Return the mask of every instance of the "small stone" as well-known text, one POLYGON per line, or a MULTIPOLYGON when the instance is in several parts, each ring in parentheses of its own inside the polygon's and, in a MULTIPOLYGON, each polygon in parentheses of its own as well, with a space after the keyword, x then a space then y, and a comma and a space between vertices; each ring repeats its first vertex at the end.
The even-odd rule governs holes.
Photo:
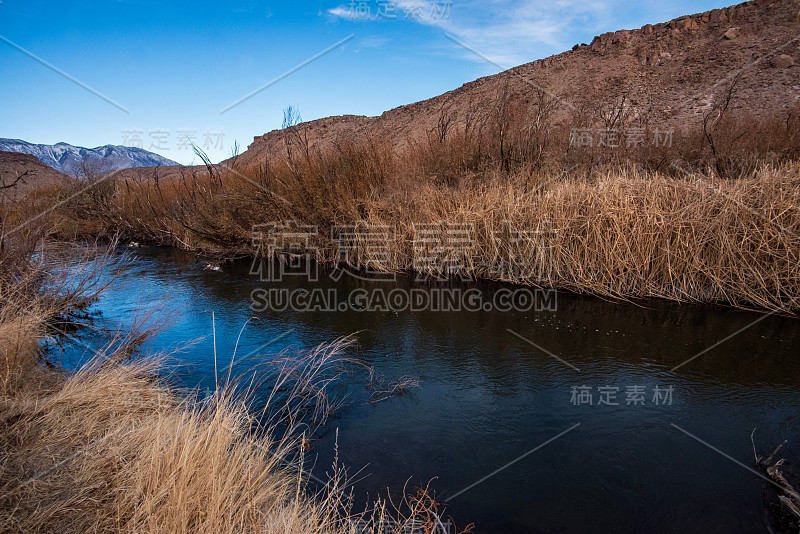
POLYGON ((729 28, 724 34, 724 38, 728 40, 732 40, 738 38, 740 35, 740 29, 738 28, 729 28))
POLYGON ((642 27, 642 34, 645 35, 651 35, 653 32, 653 28, 652 24, 646 24, 646 25, 642 27))
POLYGON ((773 65, 775 68, 782 69, 788 68, 794 65, 794 59, 790 56, 786 54, 781 54, 773 59, 773 65))

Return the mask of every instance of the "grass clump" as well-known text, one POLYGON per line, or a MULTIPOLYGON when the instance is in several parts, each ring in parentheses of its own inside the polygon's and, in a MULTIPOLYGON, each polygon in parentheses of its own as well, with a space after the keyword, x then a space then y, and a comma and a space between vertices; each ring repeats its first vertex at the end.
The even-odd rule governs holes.
POLYGON ((2 494, 0 520, 6 531, 223 533, 256 532, 329 532, 336 508, 329 503, 308 497, 301 479, 281 462, 291 444, 254 436, 249 427, 250 417, 245 408, 223 393, 201 406, 191 406, 157 383, 154 377, 152 363, 139 362, 84 370, 65 378, 53 391, 7 399, 0 414, 4 426, 3 443, 2 494))
MULTIPOLYGON (((67 268, 75 261, 73 250, 68 261, 36 240, 46 233, 31 232, 2 240, 6 253, 0 260, 0 532, 40 532, 299 533, 344 531, 343 494, 309 495, 302 475, 285 465, 297 447, 295 436, 253 431, 251 414, 232 389, 223 389, 207 400, 181 398, 158 378, 160 360, 146 357, 131 358, 132 346, 141 343, 142 333, 114 341, 114 350, 100 350, 94 359, 73 373, 62 372, 43 358, 40 340, 45 334, 60 331, 76 321, 76 314, 102 290, 97 271, 67 268)), ((108 256, 102 255, 91 263, 97 269, 108 267, 108 256)))

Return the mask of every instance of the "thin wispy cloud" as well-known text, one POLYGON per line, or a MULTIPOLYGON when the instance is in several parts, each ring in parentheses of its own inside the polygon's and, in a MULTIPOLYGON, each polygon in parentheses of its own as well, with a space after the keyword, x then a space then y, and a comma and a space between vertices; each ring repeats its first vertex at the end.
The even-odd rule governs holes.
MULTIPOLYGON (((343 20, 368 23, 403 20, 438 28, 468 43, 499 64, 513 66, 569 49, 580 40, 589 40, 588 34, 614 29, 614 13, 625 6, 624 0, 494 0, 401 0, 391 1, 390 16, 382 8, 390 2, 373 0, 369 2, 351 2, 328 9, 329 15, 343 20)), ((477 61, 483 60, 453 45, 452 51, 459 56, 477 61)))
POLYGON ((356 15, 354 11, 345 6, 340 6, 327 10, 327 13, 336 17, 344 19, 355 20, 357 19, 356 15))

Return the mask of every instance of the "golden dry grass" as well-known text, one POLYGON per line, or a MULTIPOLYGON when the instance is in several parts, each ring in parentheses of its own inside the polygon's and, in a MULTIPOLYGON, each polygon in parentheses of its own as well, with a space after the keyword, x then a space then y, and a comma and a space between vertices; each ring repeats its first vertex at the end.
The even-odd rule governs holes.
POLYGON ((773 310, 797 310, 800 283, 800 165, 766 166, 748 178, 730 181, 695 174, 679 178, 628 171, 603 172, 583 179, 564 177, 548 181, 547 176, 537 176, 527 184, 517 180, 500 178, 455 194, 430 185, 386 199, 370 211, 367 221, 377 224, 397 225, 401 234, 399 264, 389 268, 411 269, 414 222, 445 222, 469 225, 474 235, 465 267, 468 275, 616 297, 656 297, 703 302, 714 302, 773 310))
MULTIPOLYGON (((301 357, 279 357, 276 388, 290 390, 289 399, 278 401, 285 409, 266 406, 276 414, 289 413, 288 419, 280 416, 269 429, 255 428, 255 416, 232 388, 225 388, 206 399, 180 397, 158 379, 159 359, 120 359, 117 353, 93 360, 72 375, 37 368, 33 352, 23 367, 37 370, 49 380, 3 391, 0 401, 0 532, 83 532, 324 534, 351 533, 357 524, 360 532, 407 532, 411 525, 417 533, 441 532, 443 518, 438 505, 423 488, 405 496, 397 503, 378 500, 370 509, 351 515, 352 495, 345 491, 347 483, 340 465, 319 493, 310 494, 302 464, 306 440, 294 431, 302 410, 296 406, 323 395, 313 377, 326 384, 332 378, 318 370, 336 360, 351 341, 345 339, 320 346, 301 357)), ((15 354, 21 354, 33 338, 26 338, 15 354)), ((15 338, 7 338, 5 349, 11 346, 15 338)), ((1 377, 8 383, 8 372, 1 377)))
POLYGON ((192 407, 155 382, 151 366, 143 362, 101 367, 67 377, 57 389, 35 395, 20 395, 6 401, 0 414, 4 427, 0 524, 5 532, 144 532, 187 533, 294 532, 298 533, 332 531, 331 503, 309 498, 299 477, 280 463, 289 444, 252 435, 247 411, 230 397, 221 396, 201 407, 192 407))
MULTIPOLYGON (((32 382, 38 382, 40 378, 36 364, 39 348, 38 340, 39 326, 35 320, 26 316, 21 316, 0 324, 0 397, 4 398, 26 386, 30 386, 32 382)), ((38 385, 34 385, 33 389, 38 389, 38 385)))

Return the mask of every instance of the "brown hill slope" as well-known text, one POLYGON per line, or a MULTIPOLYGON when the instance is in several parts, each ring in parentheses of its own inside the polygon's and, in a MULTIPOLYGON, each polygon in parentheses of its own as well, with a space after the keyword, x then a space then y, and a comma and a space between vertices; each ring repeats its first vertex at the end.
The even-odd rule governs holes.
MULTIPOLYGON (((495 112, 502 103, 524 103, 536 109, 540 97, 552 103, 548 121, 567 126, 601 125, 604 117, 622 109, 627 123, 643 124, 666 129, 700 126, 704 117, 728 92, 736 79, 731 109, 750 112, 755 116, 791 109, 800 101, 800 66, 793 63, 800 60, 800 4, 795 0, 758 0, 635 29, 607 33, 596 37, 591 44, 576 46, 573 50, 468 83, 460 88, 431 99, 390 110, 378 117, 345 116, 325 118, 294 127, 313 146, 356 138, 389 140, 397 149, 429 135, 438 135, 440 118, 461 126, 495 112)), ((283 132, 277 130, 258 137, 238 159, 241 164, 254 164, 285 153, 283 132)))
POLYGON ((29 192, 35 189, 57 184, 69 184, 73 179, 45 164, 32 155, 20 153, 0 151, 0 200, 8 199, 14 201, 19 200, 29 192))

